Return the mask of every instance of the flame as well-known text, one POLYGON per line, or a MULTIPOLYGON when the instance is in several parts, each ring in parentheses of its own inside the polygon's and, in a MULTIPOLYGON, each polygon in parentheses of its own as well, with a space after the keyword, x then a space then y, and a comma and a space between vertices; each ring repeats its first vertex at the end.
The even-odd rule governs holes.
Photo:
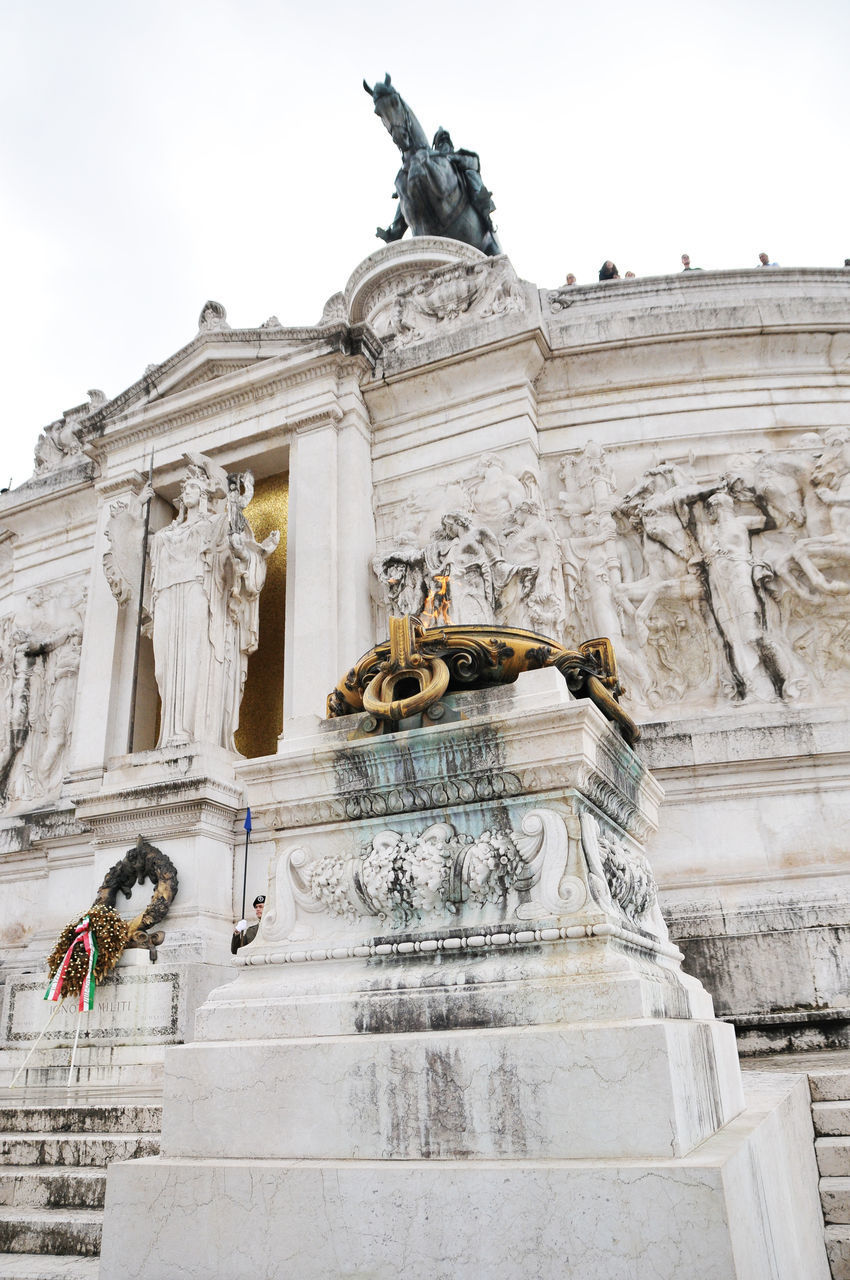
POLYGON ((450 574, 433 574, 436 585, 429 591, 420 619, 426 629, 451 623, 449 608, 450 601, 449 582, 450 574))

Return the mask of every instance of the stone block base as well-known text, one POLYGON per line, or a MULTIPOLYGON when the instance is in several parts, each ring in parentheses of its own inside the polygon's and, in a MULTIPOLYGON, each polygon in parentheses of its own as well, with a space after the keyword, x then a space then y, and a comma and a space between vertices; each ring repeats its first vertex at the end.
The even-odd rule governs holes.
POLYGON ((686 1158, 661 1160, 393 1161, 308 1161, 245 1159, 144 1159, 109 1167, 100 1280, 138 1280, 179 1275, 182 1280, 274 1280, 283 1275, 313 1278, 476 1280, 556 1280, 802 1280, 828 1280, 806 1084, 797 1077, 748 1074, 748 1108, 686 1158))
POLYGON ((660 1157, 683 1155, 734 1117, 744 1104, 732 1028, 713 1020, 639 1020, 631 1022, 528 1027, 193 1044, 169 1050, 165 1060, 163 1156, 210 1158, 225 1152, 234 1157, 333 1159, 660 1157))

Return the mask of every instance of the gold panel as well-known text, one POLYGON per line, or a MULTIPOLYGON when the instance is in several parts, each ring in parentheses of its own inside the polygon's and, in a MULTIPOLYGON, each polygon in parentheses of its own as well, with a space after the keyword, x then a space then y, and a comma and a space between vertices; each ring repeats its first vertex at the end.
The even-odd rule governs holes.
POLYGON ((278 528, 281 533, 280 544, 267 561, 267 577, 259 602, 259 643, 257 651, 249 657, 246 683, 235 740, 238 751, 248 758, 274 754, 282 728, 288 504, 288 474, 281 474, 257 481, 253 498, 244 513, 258 542, 278 528))

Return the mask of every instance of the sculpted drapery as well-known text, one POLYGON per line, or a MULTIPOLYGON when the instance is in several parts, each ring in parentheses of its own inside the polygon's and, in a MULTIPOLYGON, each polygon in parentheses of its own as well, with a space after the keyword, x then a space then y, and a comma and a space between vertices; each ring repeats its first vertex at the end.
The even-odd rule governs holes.
MULTIPOLYGON (((155 677, 161 701, 159 748, 194 742, 208 743, 233 751, 249 655, 257 648, 259 596, 265 581, 267 559, 279 543, 278 531, 258 544, 243 513, 240 486, 249 496, 252 482, 250 476, 229 476, 202 454, 186 454, 187 470, 182 483, 177 516, 170 524, 153 535, 150 546, 149 630, 153 641, 155 677)), ((143 503, 150 494, 146 489, 141 496, 143 503)), ((116 520, 125 513, 113 511, 116 520)))
POLYGON ((266 560, 278 543, 279 533, 258 544, 243 516, 234 519, 234 503, 220 507, 228 491, 228 478, 202 455, 190 455, 190 464, 181 489, 181 501, 176 520, 153 536, 151 547, 151 604, 155 673, 162 703, 160 747, 195 741, 211 743, 235 752, 234 738, 250 653, 258 644, 258 599, 266 578, 266 560))

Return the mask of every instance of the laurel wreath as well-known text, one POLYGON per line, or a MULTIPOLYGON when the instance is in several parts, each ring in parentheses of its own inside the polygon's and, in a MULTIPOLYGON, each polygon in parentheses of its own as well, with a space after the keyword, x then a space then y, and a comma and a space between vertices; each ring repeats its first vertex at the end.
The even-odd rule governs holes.
MULTIPOLYGON (((70 946, 74 943, 77 926, 88 916, 97 948, 97 960, 92 973, 97 984, 112 971, 125 948, 129 935, 128 925, 114 908, 94 904, 84 915, 67 924, 61 932, 47 961, 50 979, 52 979, 62 964, 70 946)), ((62 984, 62 994, 79 995, 88 975, 89 957, 83 944, 79 941, 74 947, 62 984)))

